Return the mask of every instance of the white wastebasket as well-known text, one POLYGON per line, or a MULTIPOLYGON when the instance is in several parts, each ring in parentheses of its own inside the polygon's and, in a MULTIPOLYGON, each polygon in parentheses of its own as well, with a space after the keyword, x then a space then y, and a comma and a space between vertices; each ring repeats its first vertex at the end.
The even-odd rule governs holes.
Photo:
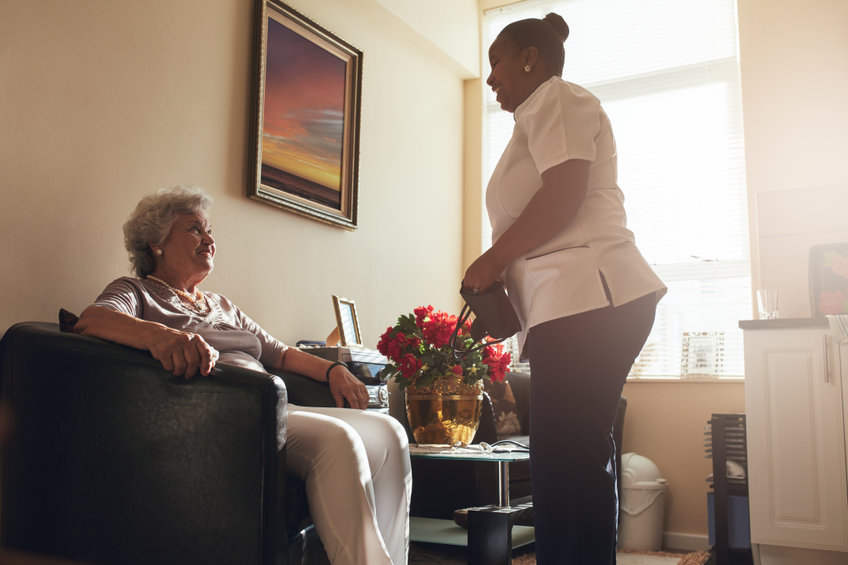
POLYGON ((624 550, 637 550, 656 551, 662 549, 665 497, 668 482, 660 474, 658 467, 650 460, 635 453, 627 453, 622 456, 622 472, 619 478, 622 482, 622 498, 620 502, 621 518, 618 543, 618 548, 624 550))

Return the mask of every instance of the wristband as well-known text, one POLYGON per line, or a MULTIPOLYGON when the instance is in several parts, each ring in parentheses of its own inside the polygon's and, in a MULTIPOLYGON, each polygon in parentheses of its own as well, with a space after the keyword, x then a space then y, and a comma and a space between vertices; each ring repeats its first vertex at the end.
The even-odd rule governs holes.
POLYGON ((343 362, 338 361, 331 364, 326 371, 325 375, 325 379, 328 383, 331 371, 337 366, 345 366, 347 365, 343 362))

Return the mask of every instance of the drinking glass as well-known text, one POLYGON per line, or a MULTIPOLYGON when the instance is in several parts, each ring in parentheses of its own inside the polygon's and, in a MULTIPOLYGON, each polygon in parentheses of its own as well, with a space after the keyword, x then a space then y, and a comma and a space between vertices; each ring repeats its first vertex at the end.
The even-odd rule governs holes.
POLYGON ((757 297, 759 316, 760 319, 776 319, 778 316, 778 293, 777 289, 757 289, 757 297))

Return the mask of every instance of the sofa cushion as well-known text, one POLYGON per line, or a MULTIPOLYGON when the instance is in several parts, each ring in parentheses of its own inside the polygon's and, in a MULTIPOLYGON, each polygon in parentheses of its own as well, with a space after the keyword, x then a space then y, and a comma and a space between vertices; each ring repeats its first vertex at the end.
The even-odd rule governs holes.
POLYGON ((73 332, 75 326, 78 321, 78 317, 73 313, 63 308, 60 308, 59 315, 59 323, 60 331, 65 332, 73 332))
POLYGON ((491 399, 497 432, 497 436, 498 440, 522 434, 520 418, 517 410, 516 401, 509 382, 506 378, 503 382, 486 382, 485 389, 491 399))

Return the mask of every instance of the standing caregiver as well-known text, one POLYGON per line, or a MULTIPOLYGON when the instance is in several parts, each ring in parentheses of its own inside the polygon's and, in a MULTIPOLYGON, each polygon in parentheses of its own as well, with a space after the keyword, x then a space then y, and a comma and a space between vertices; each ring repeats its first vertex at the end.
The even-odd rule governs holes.
POLYGON ((617 184, 616 147, 610 123, 597 98, 585 89, 562 79, 564 48, 569 29, 563 18, 552 12, 543 19, 528 19, 511 23, 502 30, 489 48, 491 72, 487 80, 503 110, 514 114, 515 130, 490 179, 485 200, 492 227, 492 246, 468 267, 462 285, 469 290, 482 290, 502 278, 522 323, 519 339, 522 359, 529 359, 531 371, 531 471, 538 564, 602 565, 615 563, 618 510, 612 427, 627 374, 650 333, 658 301, 667 289, 641 255, 627 226, 622 193, 617 184))

